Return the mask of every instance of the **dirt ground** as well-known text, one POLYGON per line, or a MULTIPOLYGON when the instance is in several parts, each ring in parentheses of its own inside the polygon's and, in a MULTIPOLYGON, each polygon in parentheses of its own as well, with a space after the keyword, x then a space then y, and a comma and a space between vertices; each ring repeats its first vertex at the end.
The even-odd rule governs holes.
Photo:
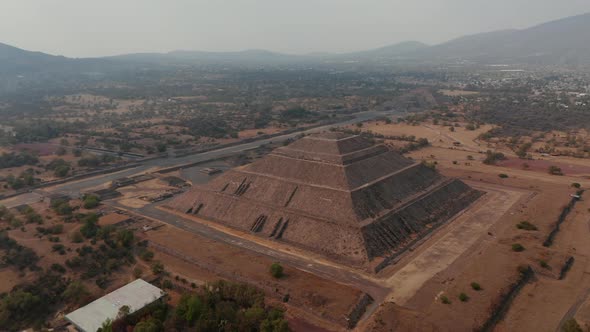
POLYGON ((133 208, 140 208, 151 203, 148 200, 168 191, 177 189, 164 183, 158 178, 154 179, 123 187, 117 190, 124 196, 118 200, 119 203, 125 206, 133 208))
POLYGON ((167 225, 153 231, 146 232, 144 236, 148 240, 161 246, 165 249, 152 246, 157 252, 157 256, 173 274, 180 274, 186 276, 190 280, 205 281, 221 277, 230 280, 248 282, 264 290, 269 295, 276 298, 282 298, 288 293, 290 297, 288 304, 305 311, 309 315, 318 316, 324 320, 324 328, 334 329, 345 324, 344 317, 357 302, 361 292, 348 286, 332 282, 284 264, 286 277, 279 279, 273 279, 269 272, 270 265, 274 262, 270 258, 248 251, 180 230, 167 225), (172 255, 176 259, 169 259, 172 255))
MULTIPOLYGON (((482 165, 480 161, 472 161, 470 166, 465 165, 467 152, 432 147, 411 153, 415 159, 436 157, 438 169, 445 175, 463 178, 474 187, 496 187, 500 192, 505 190, 522 193, 511 201, 508 194, 502 194, 489 208, 496 211, 504 208, 509 209, 494 223, 489 216, 481 216, 481 227, 489 227, 477 239, 456 238, 456 242, 441 241, 450 235, 444 228, 432 239, 422 245, 401 270, 406 273, 392 279, 399 282, 397 289, 393 288, 392 299, 398 306, 383 304, 363 328, 376 331, 413 331, 419 326, 419 330, 456 331, 469 331, 482 325, 489 316, 491 309, 499 297, 518 278, 517 266, 522 265, 531 265, 538 276, 533 284, 527 285, 516 299, 511 309, 497 329, 505 331, 555 330, 543 328, 547 326, 556 327, 569 308, 575 304, 581 306, 589 289, 585 279, 581 279, 586 269, 584 256, 580 260, 580 265, 576 268, 576 262, 567 277, 572 279, 570 287, 555 279, 568 253, 587 248, 587 244, 573 239, 562 239, 568 236, 587 237, 588 228, 587 219, 580 222, 580 228, 569 233, 564 229, 558 236, 554 248, 548 249, 540 245, 552 228, 563 206, 571 199, 570 195, 575 190, 569 185, 576 180, 588 186, 588 182, 583 176, 552 176, 545 173, 482 165), (466 246, 467 250, 444 269, 440 269, 410 297, 403 291, 408 289, 408 280, 416 280, 414 274, 436 269, 440 260, 466 246), (518 230, 515 225, 524 219, 539 227, 537 231, 518 230), (518 242, 526 248, 524 252, 513 252, 510 246, 518 242), (471 288, 471 282, 478 282, 483 289, 477 292, 471 288), (547 261, 551 272, 539 266, 541 258, 547 261), (459 300, 459 293, 465 293, 469 298, 465 303, 459 300), (451 304, 443 304, 440 298, 444 295, 449 298, 451 304), (508 179, 499 179, 498 173, 509 173, 508 179), (545 291, 546 285, 555 285, 553 291, 545 291), (431 252, 431 259, 423 261, 426 252, 431 252), (444 242, 449 242, 438 250, 431 250, 444 242), (563 301, 560 305, 555 305, 554 299, 563 301), (459 164, 453 164, 451 160, 459 160, 459 164), (396 316, 400 321, 391 321, 396 316), (513 203, 502 202, 507 199, 513 203)), ((584 219, 588 206, 580 203, 568 219, 584 219)), ((461 216, 448 227, 461 230, 461 216)), ((471 228, 477 226, 472 224, 463 226, 471 228)))
MULTIPOLYGON (((550 331, 559 330, 562 323, 569 318, 575 317, 582 326, 590 326, 590 309, 588 305, 588 296, 590 292, 590 262, 588 258, 590 251, 590 243, 588 237, 590 229, 589 217, 590 200, 583 197, 562 225, 550 250, 560 253, 558 264, 551 267, 557 274, 563 265, 566 257, 573 256, 575 261, 563 280, 557 280, 554 276, 538 275, 534 281, 523 288, 521 295, 516 298, 504 321, 498 327, 497 331, 530 330, 546 330, 550 331)), ((537 269, 542 270, 536 263, 537 269)))
POLYGON ((3 282, 0 282, 0 294, 3 293, 8 292, 15 286, 21 282, 21 277, 19 273, 14 269, 10 268, 2 268, 4 269, 0 269, 0 280, 3 282))

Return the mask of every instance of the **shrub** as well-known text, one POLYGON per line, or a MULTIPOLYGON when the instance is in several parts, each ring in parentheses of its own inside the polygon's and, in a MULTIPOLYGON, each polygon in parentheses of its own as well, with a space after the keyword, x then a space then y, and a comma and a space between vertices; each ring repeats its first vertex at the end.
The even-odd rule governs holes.
POLYGON ((513 244, 512 245, 512 250, 516 252, 521 252, 525 250, 525 249, 521 244, 517 243, 513 244))
POLYGON ((100 200, 97 196, 93 195, 86 195, 84 198, 83 207, 86 209, 91 209, 95 208, 100 204, 100 200))
POLYGON ((560 176, 564 175, 560 167, 554 166, 550 166, 548 169, 548 173, 552 175, 556 175, 560 176))
POLYGON ((464 293, 460 293, 459 296, 459 300, 462 302, 467 302, 469 300, 469 296, 468 295, 464 293))
POLYGON ((52 270, 59 273, 65 273, 66 271, 66 269, 61 265, 57 263, 55 263, 51 265, 51 270, 52 270))
POLYGON ((498 176, 501 178, 508 178, 509 176, 508 175, 504 173, 500 173, 498 176))
POLYGON ((564 332, 583 332, 582 328, 580 326, 574 318, 571 318, 565 322, 561 330, 564 332))
POLYGON ((491 150, 487 150, 486 153, 486 157, 483 162, 484 164, 491 165, 495 165, 497 161, 506 159, 505 155, 503 153, 497 152, 492 152, 491 150))
POLYGON ((450 299, 447 296, 443 295, 440 298, 442 303, 445 304, 451 304, 451 303, 450 299))
POLYGON ((154 256, 154 253, 148 250, 145 250, 140 253, 140 258, 145 261, 149 261, 148 262, 152 260, 154 256))
POLYGON ((471 288, 476 291, 478 291, 482 290, 482 288, 480 284, 476 282, 472 282, 471 284, 471 288))
POLYGON ((546 269, 550 269, 550 267, 548 263, 544 260, 540 260, 539 263, 541 267, 546 269))
POLYGON ((279 278, 283 277, 284 273, 283 271, 283 267, 277 262, 276 262, 272 264, 270 268, 270 272, 273 277, 278 279, 279 278))
POLYGON ((522 221, 516 225, 517 228, 523 230, 533 231, 537 230, 537 227, 529 222, 527 221, 522 221))
POLYGON ((169 279, 165 279, 162 283, 162 288, 167 289, 171 289, 173 288, 173 284, 169 279))
POLYGON ((97 223, 98 221, 98 217, 95 213, 90 213, 84 217, 82 221, 83 221, 84 225, 80 228, 80 233, 85 236, 83 237, 90 238, 95 237, 98 231, 98 227, 97 223))
POLYGON ((579 188, 577 189, 581 188, 581 184, 579 183, 572 183, 571 186, 575 188, 579 188))
POLYGON ((164 272, 164 265, 160 262, 154 262, 151 267, 154 274, 160 274, 164 272))

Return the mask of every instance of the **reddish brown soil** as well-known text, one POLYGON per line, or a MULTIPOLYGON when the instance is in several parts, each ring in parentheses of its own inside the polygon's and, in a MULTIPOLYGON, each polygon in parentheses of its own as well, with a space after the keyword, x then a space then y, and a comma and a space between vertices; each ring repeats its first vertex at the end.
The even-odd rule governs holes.
MULTIPOLYGON (((428 281, 402 308, 391 304, 386 304, 370 319, 370 323, 366 330, 379 331, 423 331, 470 331, 479 327, 488 319, 492 307, 498 302, 501 295, 518 277, 517 266, 522 265, 530 265, 537 270, 539 259, 549 257, 549 264, 558 268, 559 254, 550 252, 541 245, 563 207, 569 200, 573 189, 569 186, 568 179, 564 178, 563 184, 547 183, 540 180, 535 182, 534 190, 531 189, 531 181, 527 179, 510 178, 501 185, 519 190, 531 191, 531 195, 526 195, 495 224, 491 228, 488 234, 483 234, 482 238, 447 268, 428 281), (529 231, 519 230, 514 226, 521 220, 527 220, 539 227, 539 231, 529 231), (520 243, 527 249, 523 252, 514 252, 511 248, 512 243, 520 243), (473 281, 479 283, 483 289, 479 291, 473 290, 470 285, 473 281), (469 296, 468 302, 461 302, 458 297, 463 292, 469 296), (451 304, 443 304, 440 298, 443 294, 451 300, 451 304)), ((443 169, 444 175, 476 178, 481 182, 497 183, 497 175, 453 169, 443 169)), ((511 326, 505 330, 516 330, 511 326)))
POLYGON ((274 261, 268 257, 215 241, 168 226, 145 233, 145 238, 153 242, 176 251, 173 255, 177 259, 167 259, 171 255, 163 255, 159 250, 155 250, 167 269, 173 274, 180 274, 194 280, 209 280, 214 275, 225 279, 250 283, 262 289, 270 296, 281 300, 288 293, 290 297, 288 304, 294 306, 303 311, 328 321, 326 327, 346 324, 344 318, 356 303, 361 293, 360 291, 316 276, 284 264, 285 277, 275 280, 269 273, 270 266, 274 261), (178 257, 178 253, 182 253, 184 257, 178 257))
POLYGON ((53 155, 60 146, 48 143, 22 143, 14 146, 14 150, 19 151, 24 151, 26 150, 34 152, 41 156, 53 155))
POLYGON ((498 166, 520 169, 524 169, 532 171, 547 173, 550 166, 555 166, 560 167, 563 173, 567 175, 571 175, 590 174, 590 166, 577 165, 547 160, 526 160, 514 158, 510 158, 500 162, 498 162, 498 166), (527 168, 525 164, 529 166, 527 168))

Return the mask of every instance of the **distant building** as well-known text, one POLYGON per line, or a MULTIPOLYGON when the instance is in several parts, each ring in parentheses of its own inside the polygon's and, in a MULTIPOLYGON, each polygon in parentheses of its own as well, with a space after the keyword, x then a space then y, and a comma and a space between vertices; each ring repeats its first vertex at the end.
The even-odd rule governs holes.
POLYGON ((0 132, 3 132, 4 135, 11 136, 13 137, 16 136, 16 132, 14 128, 14 127, 9 126, 5 125, 0 125, 0 132))
POLYGON ((161 299, 165 293, 160 289, 140 279, 134 281, 66 315, 65 318, 75 326, 78 331, 85 332, 96 332, 107 319, 115 320, 118 316, 122 306, 129 306, 129 314, 136 312, 153 303, 161 299))

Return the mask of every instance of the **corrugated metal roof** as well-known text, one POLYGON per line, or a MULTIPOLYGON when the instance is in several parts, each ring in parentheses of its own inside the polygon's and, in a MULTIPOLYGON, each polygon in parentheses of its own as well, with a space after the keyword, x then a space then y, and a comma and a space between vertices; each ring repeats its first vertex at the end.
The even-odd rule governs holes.
POLYGON ((127 305, 130 309, 130 314, 141 309, 147 305, 162 297, 165 293, 160 289, 141 279, 138 279, 116 290, 65 316, 66 319, 75 325, 81 330, 85 332, 96 332, 108 318, 114 320, 117 316, 121 307, 127 305))

